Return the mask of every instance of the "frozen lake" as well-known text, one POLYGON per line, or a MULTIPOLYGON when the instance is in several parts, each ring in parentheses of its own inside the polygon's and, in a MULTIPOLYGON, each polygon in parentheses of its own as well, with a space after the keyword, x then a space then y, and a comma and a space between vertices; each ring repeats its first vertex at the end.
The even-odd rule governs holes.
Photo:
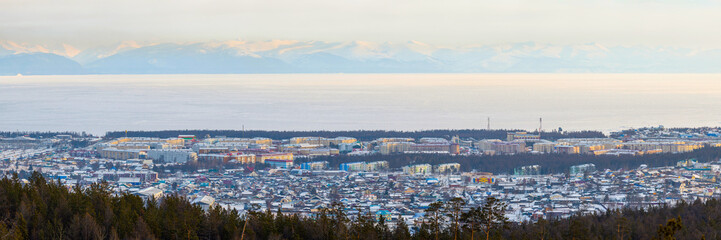
POLYGON ((593 129, 607 132, 627 127, 662 125, 669 127, 684 126, 721 126, 721 75, 687 74, 298 74, 262 75, 116 75, 0 77, 0 130, 61 130, 84 131, 99 134, 112 130, 217 129, 242 129, 287 130, 344 130, 367 129, 406 130, 461 128, 486 128, 487 117, 491 117, 491 128, 538 129, 538 118, 543 117, 544 129, 563 127, 568 130, 593 129))

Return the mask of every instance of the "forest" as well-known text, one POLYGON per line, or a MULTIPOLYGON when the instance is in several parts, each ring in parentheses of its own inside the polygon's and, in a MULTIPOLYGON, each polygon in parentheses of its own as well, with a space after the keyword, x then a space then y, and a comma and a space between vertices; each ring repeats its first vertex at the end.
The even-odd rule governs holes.
MULTIPOLYGON (((541 165, 540 174, 549 174, 566 173, 571 166, 593 162, 598 170, 609 169, 613 170, 626 169, 636 169, 642 164, 652 167, 674 166, 679 161, 693 158, 702 163, 721 160, 721 148, 715 147, 707 147, 690 152, 680 153, 652 154, 640 156, 604 156, 569 154, 550 154, 534 155, 530 154, 481 156, 456 156, 444 154, 407 154, 385 155, 355 156, 340 155, 336 156, 319 156, 311 158, 295 158, 295 164, 299 165, 304 162, 319 161, 328 161, 330 169, 337 169, 341 163, 358 162, 388 161, 390 169, 399 169, 404 166, 415 164, 426 164, 436 165, 446 163, 461 163, 461 169, 474 170, 481 172, 489 172, 497 174, 511 174, 515 168, 532 165, 541 165)), ((200 169, 231 169, 238 168, 265 169, 271 166, 259 163, 251 165, 236 163, 224 163, 220 161, 194 161, 182 165, 162 166, 156 166, 153 170, 161 173, 167 170, 174 172, 180 171, 187 172, 194 172, 200 169)))
POLYGON ((640 210, 626 209, 593 215, 576 215, 566 219, 541 220, 535 223, 510 223, 504 215, 508 210, 506 204, 490 196, 481 205, 469 206, 460 198, 430 204, 418 226, 410 227, 400 220, 389 224, 371 214, 348 215, 348 208, 339 203, 333 203, 324 208, 319 208, 311 218, 274 211, 241 213, 216 206, 205 211, 185 198, 177 195, 169 195, 159 199, 144 199, 129 193, 114 194, 106 183, 94 184, 86 188, 77 187, 69 188, 55 181, 47 182, 40 173, 34 172, 25 183, 16 176, 0 179, 0 238, 6 239, 248 239, 479 239, 718 239, 721 235, 721 201, 715 199, 640 210))
POLYGON ((84 133, 75 132, 69 131, 58 132, 50 131, 44 131, 46 132, 40 131, 0 131, 0 137, 7 137, 9 138, 21 136, 26 136, 34 138, 50 138, 54 137, 58 135, 70 135, 77 138, 83 136, 84 133))
POLYGON ((691 152, 679 153, 650 154, 639 156, 626 156, 571 154, 523 154, 509 155, 453 156, 445 154, 408 154, 386 155, 354 156, 341 155, 337 156, 321 156, 310 159, 296 159, 297 163, 312 161, 328 161, 330 166, 336 168, 342 163, 364 161, 368 162, 375 161, 389 161, 389 168, 399 168, 406 165, 427 163, 433 165, 445 163, 461 163, 461 169, 473 169, 484 172, 501 173, 513 173, 513 169, 523 166, 536 165, 541 165, 541 174, 558 173, 564 173, 570 166, 588 163, 595 163, 597 170, 610 169, 614 170, 621 169, 637 169, 641 164, 645 164, 649 167, 674 166, 678 161, 693 158, 701 162, 717 161, 721 156, 721 148, 715 147, 706 147, 691 152))
MULTIPOLYGON (((679 161, 693 158, 702 163, 721 160, 721 148, 715 147, 706 147, 692 152, 680 153, 655 154, 640 156, 603 156, 568 154, 553 154, 533 155, 529 154, 511 155, 477 156, 456 156, 444 154, 407 154, 385 155, 355 156, 340 155, 336 156, 319 156, 311 158, 295 158, 295 166, 305 162, 318 161, 327 161, 330 169, 337 169, 341 163, 358 162, 388 161, 391 169, 399 169, 404 166, 415 164, 426 164, 436 165, 446 163, 459 163, 465 171, 475 170, 479 172, 490 172, 496 174, 512 174, 514 169, 522 166, 537 165, 541 166, 539 174, 549 174, 566 173, 571 166, 593 162, 598 170, 609 169, 613 170, 626 169, 636 169, 642 164, 652 167, 674 166, 679 161)), ((216 159, 216 161, 191 161, 181 165, 160 166, 156 165, 153 170, 157 172, 162 173, 168 170, 173 173, 178 171, 187 172, 194 172, 200 169, 235 169, 239 168, 258 169, 272 168, 270 165, 257 163, 253 165, 229 162, 225 163, 216 159)))
MULTIPOLYGON (((424 137, 434 137, 450 139, 451 137, 456 136, 463 139, 468 138, 479 139, 499 139, 506 140, 506 132, 519 131, 523 130, 502 130, 461 129, 459 130, 439 130, 405 131, 365 130, 341 131, 290 131, 236 130, 174 130, 152 131, 128 131, 127 137, 154 137, 165 138, 176 137, 179 135, 194 135, 202 138, 206 136, 217 137, 217 136, 249 138, 258 137, 264 137, 274 139, 287 139, 295 137, 316 136, 329 138, 342 136, 353 137, 361 141, 369 141, 386 137, 407 137, 417 139, 424 137)), ((541 138, 551 140, 562 138, 596 138, 607 137, 599 131, 573 131, 569 132, 545 131, 541 133, 541 138)), ((126 136, 126 131, 112 131, 105 134, 105 138, 116 138, 126 136)), ((530 132, 536 134, 539 132, 530 132)))

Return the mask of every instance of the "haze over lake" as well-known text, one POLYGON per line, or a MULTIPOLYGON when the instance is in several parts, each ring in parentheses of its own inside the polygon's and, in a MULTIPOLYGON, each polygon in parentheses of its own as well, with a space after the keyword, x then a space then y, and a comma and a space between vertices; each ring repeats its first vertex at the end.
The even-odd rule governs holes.
POLYGON ((542 116, 544 129, 562 128, 568 130, 594 129, 606 132, 631 127, 663 125, 667 127, 721 126, 721 75, 717 74, 343 74, 244 74, 239 75, 93 75, 71 76, 24 76, 0 77, 0 130, 57 131, 61 130, 82 131, 98 134, 113 130, 216 129, 253 129, 276 130, 339 130, 372 129, 401 130, 486 128, 487 117, 491 117, 491 128, 538 129, 538 118, 542 116))

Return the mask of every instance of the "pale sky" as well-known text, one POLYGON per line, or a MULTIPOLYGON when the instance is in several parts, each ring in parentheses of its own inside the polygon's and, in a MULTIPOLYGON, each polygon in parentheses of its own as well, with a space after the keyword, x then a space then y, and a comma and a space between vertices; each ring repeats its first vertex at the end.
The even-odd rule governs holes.
POLYGON ((226 40, 270 40, 275 39, 296 40, 343 41, 360 40, 382 42, 402 42, 413 40, 444 46, 495 44, 518 42, 535 42, 557 44, 599 43, 609 45, 671 46, 701 48, 721 48, 721 5, 718 1, 576 0, 389 0, 227 0, 208 1, 188 0, 0 0, 0 40, 5 40, 43 44, 67 43, 82 47, 110 44, 128 40, 158 42, 176 42, 226 40))

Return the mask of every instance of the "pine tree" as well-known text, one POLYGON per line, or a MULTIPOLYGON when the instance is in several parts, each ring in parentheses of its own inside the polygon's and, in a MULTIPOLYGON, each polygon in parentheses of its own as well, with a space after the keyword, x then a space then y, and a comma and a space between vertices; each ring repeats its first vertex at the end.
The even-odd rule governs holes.
POLYGON ((658 239, 665 240, 675 240, 675 234, 680 230, 683 228, 682 222, 680 216, 677 218, 673 218, 668 220, 666 225, 659 225, 658 232, 657 230, 657 235, 658 239))
POLYGON ((411 239, 411 235, 409 231, 408 226, 405 221, 405 219, 400 216, 399 215, 397 220, 395 228, 393 232, 392 239, 401 240, 409 240, 411 239))
POLYGON ((480 225, 482 230, 486 236, 486 240, 490 240, 490 235, 492 231, 500 230, 506 227, 508 219, 504 215, 507 207, 506 203, 502 202, 494 197, 488 197, 485 203, 479 212, 481 221, 480 220, 480 225))
POLYGON ((429 223, 434 235, 434 239, 437 240, 439 239, 439 234, 441 230, 441 222, 443 222, 443 216, 442 211, 443 203, 441 202, 434 202, 430 204, 429 205, 428 207, 425 211, 426 213, 426 217, 429 221, 429 223))
POLYGON ((446 211, 447 215, 452 222, 453 239, 456 240, 460 232, 460 223, 462 216, 461 208, 467 203, 461 198, 453 198, 446 202, 444 209, 446 211))

